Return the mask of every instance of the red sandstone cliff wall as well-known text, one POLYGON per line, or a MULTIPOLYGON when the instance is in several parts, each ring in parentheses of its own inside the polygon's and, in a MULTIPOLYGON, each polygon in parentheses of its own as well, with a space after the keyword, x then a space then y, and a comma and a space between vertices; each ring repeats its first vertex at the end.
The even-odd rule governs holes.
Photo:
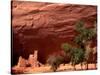
POLYGON ((48 55, 54 53, 52 52, 57 52, 61 50, 60 45, 64 42, 71 42, 75 36, 75 34, 76 34, 74 29, 75 27, 75 23, 80 20, 82 20, 85 22, 85 26, 90 27, 92 27, 95 20, 96 20, 97 16, 97 8, 96 6, 86 5, 81 5, 65 4, 61 4, 45 3, 27 2, 20 1, 16 1, 12 2, 12 26, 13 38, 12 45, 13 43, 12 49, 13 57, 13 61, 16 62, 16 60, 20 55, 26 58, 28 58, 29 54, 32 53, 37 49, 39 52, 39 60, 44 63, 48 55))

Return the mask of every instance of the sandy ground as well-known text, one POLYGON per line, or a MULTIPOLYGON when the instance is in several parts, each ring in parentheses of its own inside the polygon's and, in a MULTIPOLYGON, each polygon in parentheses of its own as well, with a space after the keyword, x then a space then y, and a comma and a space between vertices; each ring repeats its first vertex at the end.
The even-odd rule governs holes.
MULTIPOLYGON (((52 72, 51 68, 50 70, 51 66, 44 65, 46 66, 36 67, 35 68, 29 67, 16 67, 18 66, 13 67, 13 70, 19 71, 17 72, 20 73, 18 72, 23 73, 39 73, 52 72)), ((70 64, 64 64, 66 65, 61 64, 57 70, 58 71, 74 71, 73 65, 72 67, 70 64)), ((75 66, 76 70, 81 70, 86 70, 86 66, 84 65, 83 64, 82 69, 81 68, 80 64, 79 64, 75 66)), ((88 69, 91 70, 96 69, 95 66, 95 64, 88 64, 88 69)))

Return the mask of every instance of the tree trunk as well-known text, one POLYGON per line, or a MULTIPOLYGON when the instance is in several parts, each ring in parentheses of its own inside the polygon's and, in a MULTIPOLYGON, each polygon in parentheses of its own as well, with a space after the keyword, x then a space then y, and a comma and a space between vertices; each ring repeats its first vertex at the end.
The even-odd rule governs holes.
POLYGON ((86 63, 86 70, 88 70, 88 63, 86 63))
POLYGON ((75 71, 76 69, 75 65, 74 64, 73 67, 75 71))
POLYGON ((82 66, 83 66, 82 62, 80 65, 81 65, 81 70, 83 70, 82 66))
POLYGON ((97 66, 95 62, 94 67, 95 65, 95 69, 97 69, 97 66))
POLYGON ((57 68, 56 66, 52 66, 52 68, 50 68, 54 71, 52 72, 56 72, 57 68))

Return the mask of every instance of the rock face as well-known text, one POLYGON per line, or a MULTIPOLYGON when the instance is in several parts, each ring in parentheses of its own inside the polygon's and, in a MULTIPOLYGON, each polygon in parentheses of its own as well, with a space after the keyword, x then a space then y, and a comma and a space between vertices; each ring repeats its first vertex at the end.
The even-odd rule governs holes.
POLYGON ((72 41, 76 34, 75 31, 75 23, 80 20, 82 20, 85 22, 85 26, 88 27, 92 27, 97 18, 97 8, 96 6, 86 5, 81 5, 65 4, 45 3, 33 2, 17 1, 13 1, 12 4, 12 24, 13 44, 12 50, 13 58, 13 64, 16 64, 17 60, 18 62, 18 58, 21 54, 22 57, 28 58, 29 54, 31 54, 35 51, 33 50, 38 50, 38 60, 44 64, 48 56, 49 55, 55 52, 58 52, 62 49, 60 48, 62 43, 67 42, 72 43, 72 41))

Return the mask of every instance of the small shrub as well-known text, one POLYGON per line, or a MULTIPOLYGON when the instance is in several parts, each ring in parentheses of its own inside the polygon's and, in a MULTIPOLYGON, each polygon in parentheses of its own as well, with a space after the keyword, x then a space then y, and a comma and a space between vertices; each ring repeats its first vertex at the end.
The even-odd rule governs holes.
POLYGON ((51 69, 55 72, 59 66, 63 61, 64 60, 63 57, 59 55, 55 56, 56 55, 51 55, 47 60, 47 62, 50 66, 51 64, 51 69))
POLYGON ((63 43, 61 46, 61 47, 64 51, 66 53, 70 51, 71 47, 71 45, 67 43, 63 43))

